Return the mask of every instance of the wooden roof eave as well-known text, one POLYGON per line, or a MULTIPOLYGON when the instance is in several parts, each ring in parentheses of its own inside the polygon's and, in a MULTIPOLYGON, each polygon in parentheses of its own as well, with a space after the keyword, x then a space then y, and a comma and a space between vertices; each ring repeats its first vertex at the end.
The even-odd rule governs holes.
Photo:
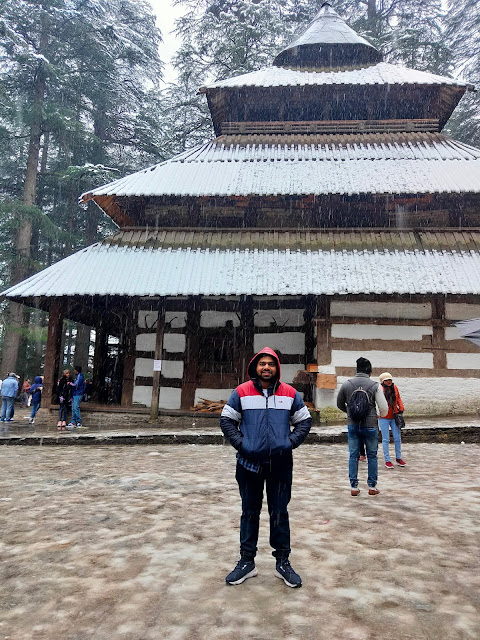
MULTIPOLYGON (((2 296, 1 299, 11 301, 49 313, 53 302, 59 301, 63 304, 65 311, 64 318, 75 322, 79 322, 88 326, 98 327, 101 323, 105 323, 112 335, 119 335, 119 329, 118 318, 115 313, 102 307, 99 300, 104 300, 111 296, 65 296, 52 296, 30 297, 14 296, 6 298, 2 296)), ((124 304, 119 305, 119 309, 124 309, 124 304)), ((130 298, 130 296, 125 296, 125 298, 130 298)))
POLYGON ((469 85, 465 87, 442 86, 441 91, 441 95, 443 103, 443 117, 439 119, 439 131, 441 131, 444 127, 462 98, 467 91, 472 92, 476 92, 474 85, 469 85))
POLYGON ((131 226, 135 226, 135 221, 119 205, 115 195, 93 195, 91 193, 84 194, 79 203, 82 204, 92 201, 105 213, 110 217, 115 224, 120 227, 131 226))

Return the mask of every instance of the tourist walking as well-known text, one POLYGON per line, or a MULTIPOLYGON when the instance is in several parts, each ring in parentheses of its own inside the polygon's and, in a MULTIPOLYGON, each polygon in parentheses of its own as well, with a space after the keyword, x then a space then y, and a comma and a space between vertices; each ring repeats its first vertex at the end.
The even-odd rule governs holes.
POLYGON ((347 415, 349 459, 349 477, 352 496, 358 496, 360 492, 358 485, 358 466, 361 442, 365 444, 367 459, 367 482, 369 495, 376 495, 380 493, 377 487, 378 473, 378 462, 377 458, 378 446, 378 438, 377 407, 381 416, 385 416, 388 411, 388 406, 380 384, 370 379, 372 365, 368 359, 361 357, 356 360, 357 370, 356 375, 342 384, 337 397, 337 407, 347 415))
POLYGON ((31 396, 31 406, 32 408, 30 417, 29 422, 31 425, 35 424, 35 418, 37 413, 40 406, 43 386, 43 378, 40 376, 36 376, 33 383, 30 388, 29 392, 31 396))
POLYGON ((392 375, 388 372, 384 372, 379 377, 388 406, 388 412, 385 417, 380 417, 378 422, 382 435, 382 445, 386 468, 392 469, 395 467, 391 461, 389 452, 390 430, 393 436, 396 463, 401 467, 405 467, 407 463, 402 459, 401 442, 401 428, 396 424, 399 419, 395 417, 404 413, 404 406, 398 388, 393 382, 392 375))
POLYGON ((235 568, 226 577, 227 584, 237 585, 258 574, 255 564, 261 510, 265 485, 270 519, 270 544, 274 550, 272 554, 276 559, 275 575, 283 580, 290 587, 301 587, 302 580, 289 563, 290 547, 290 527, 287 507, 291 497, 293 458, 292 451, 304 441, 311 427, 311 416, 299 394, 293 387, 280 381, 280 364, 277 354, 267 346, 256 354, 250 362, 247 370, 250 380, 237 387, 230 397, 221 414, 220 425, 227 440, 237 451, 236 477, 242 502, 242 512, 240 522, 240 559, 235 568))
POLYGON ((11 422, 13 418, 14 402, 17 395, 19 386, 18 383, 18 377, 14 372, 10 372, 3 382, 2 382, 0 391, 2 398, 1 415, 2 431, 2 435, 8 435, 8 427, 5 423, 11 422))
POLYGON ((68 419, 68 411, 72 398, 72 389, 70 371, 65 369, 62 376, 57 383, 57 393, 59 401, 59 413, 57 427, 60 430, 65 430, 68 419))
POLYGON ((71 381, 72 391, 72 418, 70 424, 67 426, 71 429, 82 427, 81 421, 80 404, 85 392, 85 381, 82 372, 82 368, 79 364, 74 367, 75 379, 73 383, 71 381))

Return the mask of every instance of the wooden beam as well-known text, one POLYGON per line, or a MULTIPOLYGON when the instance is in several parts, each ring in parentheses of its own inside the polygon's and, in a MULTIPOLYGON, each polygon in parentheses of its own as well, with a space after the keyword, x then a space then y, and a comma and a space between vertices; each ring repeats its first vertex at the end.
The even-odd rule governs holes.
POLYGON ((254 337, 255 333, 254 316, 254 305, 252 296, 244 296, 242 299, 240 312, 241 316, 242 342, 240 351, 241 351, 242 366, 241 369, 241 380, 243 381, 248 379, 248 375, 247 371, 248 365, 254 354, 254 337))
POLYGON ((136 352, 136 339, 138 324, 138 301, 134 299, 127 308, 124 323, 124 351, 125 355, 124 359, 121 407, 131 407, 133 399, 134 379, 136 352))
POLYGON ((433 366, 435 370, 442 369, 447 369, 447 357, 445 349, 445 298, 442 296, 435 296, 432 300, 431 304, 432 310, 432 328, 433 366))
MULTIPOLYGON (((314 351, 316 343, 315 330, 315 324, 314 319, 316 315, 317 311, 316 307, 317 303, 316 297, 312 295, 308 295, 306 298, 305 308, 303 316, 304 320, 303 330, 305 337, 304 367, 313 362, 314 358, 314 351)), ((313 401, 313 385, 309 384, 305 387, 304 398, 307 401, 313 401)))
POLYGON ((187 302, 186 335, 186 344, 184 364, 184 370, 182 382, 181 405, 181 409, 189 409, 194 403, 199 365, 199 337, 200 331, 201 299, 198 297, 190 297, 187 302))
MULTIPOLYGON (((161 298, 158 303, 158 313, 156 329, 156 336, 154 357, 154 361, 162 361, 163 351, 163 343, 165 324, 165 302, 164 298, 161 298)), ((154 370, 153 373, 150 420, 156 422, 158 418, 160 384, 161 370, 154 370)))
POLYGON ((99 402, 101 399, 101 394, 105 384, 105 365, 107 358, 107 344, 108 334, 106 326, 101 320, 100 324, 95 327, 95 340, 93 366, 93 381, 92 402, 99 402))
POLYGON ((43 387, 41 404, 42 408, 47 408, 51 405, 53 398, 53 391, 58 377, 58 373, 60 358, 60 351, 63 331, 64 308, 59 299, 53 299, 50 306, 49 315, 44 373, 43 387))
POLYGON ((332 354, 331 338, 330 297, 322 295, 317 297, 317 316, 316 320, 317 324, 317 362, 318 366, 331 364, 332 354))

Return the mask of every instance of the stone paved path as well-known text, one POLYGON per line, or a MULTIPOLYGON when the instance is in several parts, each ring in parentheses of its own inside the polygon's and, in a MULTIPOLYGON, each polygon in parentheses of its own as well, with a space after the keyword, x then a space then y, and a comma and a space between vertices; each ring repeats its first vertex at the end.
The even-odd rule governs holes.
MULTIPOLYGON (((407 468, 380 469, 380 496, 369 497, 364 489, 357 499, 348 494, 346 446, 304 446, 295 452, 294 492, 291 507, 293 565, 303 576, 304 586, 298 590, 290 589, 273 576, 274 565, 268 544, 267 518, 263 517, 257 563, 260 575, 235 588, 224 585, 224 577, 237 559, 239 500, 234 479, 234 452, 229 447, 192 445, 128 447, 0 447, 0 515, 0 639, 21 640, 267 640, 384 640, 391 637, 415 640, 477 640, 480 636, 480 510, 479 444, 407 444, 403 447, 407 468)), ((365 465, 361 469, 364 487, 365 465)))

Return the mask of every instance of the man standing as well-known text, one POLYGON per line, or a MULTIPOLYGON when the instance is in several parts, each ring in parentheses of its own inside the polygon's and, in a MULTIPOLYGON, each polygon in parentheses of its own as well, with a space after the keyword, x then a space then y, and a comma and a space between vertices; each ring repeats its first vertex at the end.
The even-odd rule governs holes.
POLYGON ((27 407, 28 403, 28 394, 31 386, 31 382, 29 378, 27 378, 23 383, 21 388, 20 397, 20 407, 22 408, 27 407))
POLYGON ((81 421, 80 404, 85 392, 85 381, 82 372, 82 368, 79 364, 74 367, 75 377, 74 382, 69 384, 73 386, 72 401, 72 414, 71 423, 67 426, 71 429, 82 427, 81 421))
POLYGON ((377 405, 381 418, 388 413, 388 406, 380 384, 370 380, 372 365, 368 359, 361 357, 356 361, 357 367, 357 372, 355 376, 342 384, 337 397, 337 405, 339 409, 347 414, 349 458, 349 478, 351 486, 351 496, 358 496, 360 492, 358 485, 358 462, 360 454, 360 447, 363 442, 367 453, 368 470, 367 482, 369 495, 376 495, 380 493, 377 487, 378 471, 377 453, 378 449, 378 418, 376 409, 377 405), (355 421, 351 414, 352 410, 349 403, 354 393, 360 399, 364 396, 366 408, 366 414, 363 419, 355 421))
POLYGON ((1 389, 2 403, 1 414, 2 432, 4 435, 8 434, 8 427, 5 427, 3 423, 12 421, 12 417, 14 408, 14 402, 19 388, 17 375, 13 372, 10 372, 7 378, 2 382, 1 389))
POLYGON ((304 441, 311 427, 311 416, 299 394, 293 387, 280 381, 280 364, 277 354, 267 346, 256 354, 249 364, 248 373, 250 380, 237 387, 230 397, 221 414, 220 425, 225 437, 237 451, 236 477, 242 502, 242 513, 240 523, 240 559, 233 571, 226 578, 227 584, 236 585, 257 574, 255 563, 264 485, 266 485, 267 500, 270 519, 270 544, 274 550, 272 554, 276 559, 275 575, 283 580, 289 587, 300 587, 302 583, 300 576, 294 571, 289 562, 290 546, 290 528, 287 508, 291 495, 293 461, 292 450, 304 441))

